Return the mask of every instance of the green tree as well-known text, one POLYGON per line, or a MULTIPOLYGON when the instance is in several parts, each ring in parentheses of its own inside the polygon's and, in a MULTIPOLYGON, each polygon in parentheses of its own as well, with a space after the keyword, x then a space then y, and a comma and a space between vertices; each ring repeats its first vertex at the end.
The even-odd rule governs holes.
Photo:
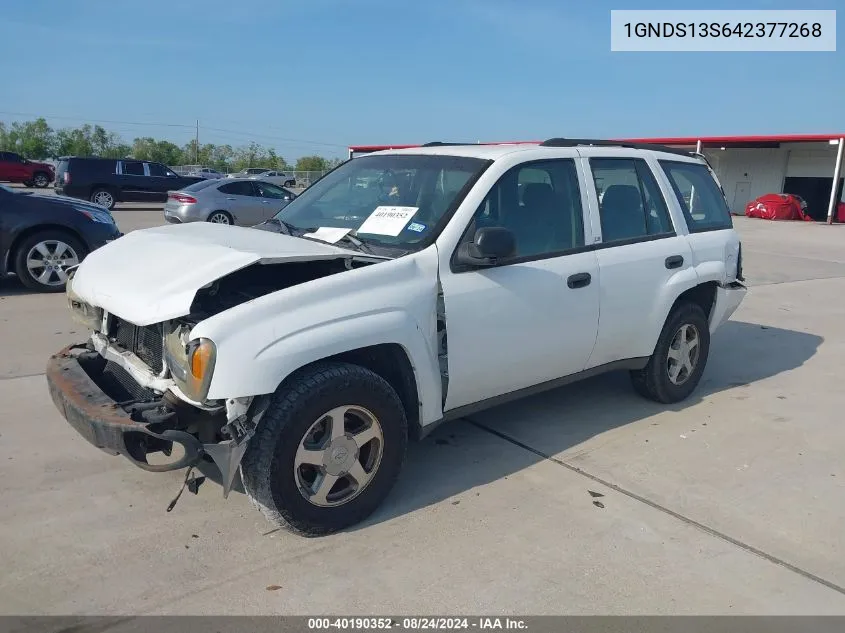
POLYGON ((178 165, 183 164, 183 150, 175 144, 169 141, 157 140, 151 137, 135 138, 131 150, 132 156, 137 159, 158 162, 168 165, 178 165))
POLYGON ((312 156, 305 156, 298 159, 295 166, 295 171, 324 171, 328 169, 328 163, 325 158, 314 155, 312 156))
POLYGON ((66 128, 58 130, 56 134, 55 152, 57 156, 90 156, 95 155, 91 141, 91 129, 89 125, 85 125, 79 128, 66 128))
POLYGON ((39 118, 34 121, 22 123, 15 122, 11 125, 11 129, 8 135, 10 143, 13 149, 28 158, 37 159, 52 157, 55 143, 55 134, 44 118, 39 118))
POLYGON ((12 149, 9 145, 8 131, 5 124, 2 122, 0 122, 0 151, 9 151, 12 149))

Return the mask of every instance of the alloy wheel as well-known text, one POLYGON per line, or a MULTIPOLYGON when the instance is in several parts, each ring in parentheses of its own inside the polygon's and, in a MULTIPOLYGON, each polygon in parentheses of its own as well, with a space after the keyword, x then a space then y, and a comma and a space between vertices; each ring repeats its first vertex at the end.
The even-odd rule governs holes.
POLYGON ((41 284, 47 286, 60 286, 65 284, 68 278, 67 269, 80 264, 78 255, 71 246, 61 240, 45 240, 33 246, 27 255, 26 262, 27 269, 32 277, 41 284))
POLYGON ((361 406, 345 405, 330 410, 311 425, 300 442, 294 461, 293 472, 298 489, 305 499, 316 506, 329 507, 343 505, 359 495, 373 479, 379 467, 383 453, 384 441, 381 424, 374 414, 361 406))

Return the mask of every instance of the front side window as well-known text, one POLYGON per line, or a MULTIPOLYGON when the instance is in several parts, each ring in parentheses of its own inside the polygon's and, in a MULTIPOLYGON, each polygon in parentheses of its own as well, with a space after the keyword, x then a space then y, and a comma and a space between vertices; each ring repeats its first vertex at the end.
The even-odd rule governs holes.
POLYGON ((404 250, 416 250, 434 239, 473 183, 489 164, 486 160, 467 157, 436 155, 389 154, 365 156, 345 163, 316 182, 281 211, 276 218, 297 229, 346 228, 360 240, 388 248, 393 247, 404 250))
POLYGON ((151 176, 164 177, 168 175, 168 170, 162 164, 158 163, 148 163, 149 172, 151 176))
POLYGON ((265 198, 278 199, 283 199, 288 195, 286 191, 280 187, 273 185, 274 184, 257 181, 256 185, 259 195, 265 198))
POLYGON ((143 162, 123 161, 123 167, 122 172, 124 175, 141 176, 145 175, 143 162))
POLYGON ((666 205, 653 174, 645 161, 641 159, 615 158, 592 158, 590 164, 598 196, 603 242, 610 242, 640 238, 671 233, 673 230, 666 205))
POLYGON ((492 189, 476 212, 469 234, 470 239, 477 229, 487 227, 501 227, 509 229, 514 235, 516 244, 516 258, 528 257, 561 252, 583 246, 584 242, 583 211, 575 164, 572 159, 557 159, 529 163, 515 167, 505 173, 492 189))
POLYGON ((733 227, 729 209, 722 192, 707 167, 703 164, 671 161, 659 161, 671 183, 687 222, 690 232, 725 229, 729 229, 733 227))

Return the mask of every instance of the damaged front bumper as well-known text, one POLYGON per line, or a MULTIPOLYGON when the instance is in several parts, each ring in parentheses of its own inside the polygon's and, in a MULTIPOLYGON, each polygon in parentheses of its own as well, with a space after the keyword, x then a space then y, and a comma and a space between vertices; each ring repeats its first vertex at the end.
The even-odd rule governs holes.
POLYGON ((122 455, 142 469, 153 472, 164 472, 196 465, 202 460, 211 461, 220 469, 225 497, 229 492, 249 438, 226 439, 220 435, 224 429, 232 427, 226 416, 231 407, 212 412, 198 409, 165 394, 158 398, 140 402, 120 403, 111 396, 103 372, 106 362, 102 355, 85 345, 71 345, 50 358, 45 375, 53 402, 71 426, 91 444, 112 455, 122 455), (173 454, 174 443, 182 448, 183 454, 165 463, 150 463, 146 456, 158 452, 169 458, 173 454))

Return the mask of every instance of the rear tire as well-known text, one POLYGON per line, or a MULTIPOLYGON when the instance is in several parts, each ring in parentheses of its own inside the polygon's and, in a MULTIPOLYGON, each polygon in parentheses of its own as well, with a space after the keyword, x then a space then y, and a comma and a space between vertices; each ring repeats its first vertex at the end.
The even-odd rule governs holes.
POLYGON ((686 399, 696 388, 704 371, 709 353, 710 333, 707 318, 702 308, 697 303, 685 302, 675 307, 667 318, 653 353, 644 369, 629 372, 635 392, 648 399, 665 404, 675 403, 686 399))
POLYGON ((285 188, 286 187, 295 187, 296 185, 296 181, 294 180, 289 180, 284 183, 285 188))
POLYGON ((15 273, 26 287, 41 292, 61 292, 65 290, 67 279, 67 267, 80 263, 87 254, 87 249, 77 238, 66 232, 58 230, 45 230, 26 237, 17 248, 15 254, 15 273))
POLYGON ((113 210, 116 204, 116 198, 113 192, 105 188, 98 188, 93 190, 90 197, 91 202, 105 207, 110 210, 113 210))
POLYGON ((360 522, 374 511, 389 493, 398 477, 406 453, 408 430, 404 408, 397 394, 383 378, 368 369, 348 363, 317 363, 298 372, 279 387, 261 418, 241 464, 241 478, 248 496, 271 522, 305 536, 326 535, 360 522))
POLYGON ((211 223, 221 224, 228 225, 234 225, 234 221, 231 215, 224 211, 213 211, 208 217, 207 221, 211 223))

